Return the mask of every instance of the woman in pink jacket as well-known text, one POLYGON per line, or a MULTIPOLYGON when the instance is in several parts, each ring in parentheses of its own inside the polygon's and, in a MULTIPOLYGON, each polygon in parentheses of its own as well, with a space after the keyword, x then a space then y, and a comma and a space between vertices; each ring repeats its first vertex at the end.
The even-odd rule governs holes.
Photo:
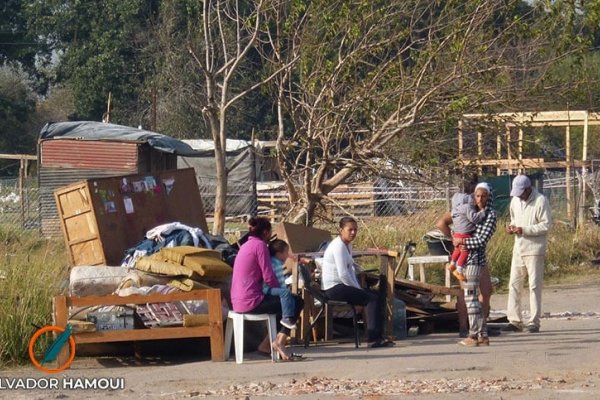
MULTIPOLYGON (((267 244, 271 237, 272 233, 271 225, 267 218, 255 217, 249 220, 249 240, 242 245, 234 263, 231 291, 231 299, 233 310, 239 313, 262 314, 277 314, 281 318, 282 311, 279 297, 263 294, 262 288, 263 282, 273 288, 278 288, 279 284, 272 267, 267 244)), ((286 342, 291 330, 282 325, 275 341, 271 344, 272 348, 278 352, 282 360, 289 360, 293 357, 286 351, 286 342)), ((294 295, 295 303, 295 317, 298 318, 304 304, 300 297, 294 295)), ((259 351, 265 352, 268 342, 263 341, 259 347, 259 351)))

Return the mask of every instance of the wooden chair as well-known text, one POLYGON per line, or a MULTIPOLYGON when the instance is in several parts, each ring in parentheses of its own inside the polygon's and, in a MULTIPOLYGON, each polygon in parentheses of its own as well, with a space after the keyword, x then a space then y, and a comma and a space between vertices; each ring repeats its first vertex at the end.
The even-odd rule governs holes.
POLYGON ((347 302, 343 301, 330 300, 319 288, 312 284, 313 282, 308 268, 304 265, 298 263, 298 270, 304 282, 304 288, 308 291, 310 295, 320 303, 319 309, 316 315, 310 319, 310 327, 304 334, 304 348, 308 347, 310 335, 314 326, 323 313, 326 307, 331 306, 346 306, 350 305, 352 310, 353 327, 354 331, 355 347, 358 348, 360 343, 358 322, 356 310, 355 306, 351 305, 347 302))

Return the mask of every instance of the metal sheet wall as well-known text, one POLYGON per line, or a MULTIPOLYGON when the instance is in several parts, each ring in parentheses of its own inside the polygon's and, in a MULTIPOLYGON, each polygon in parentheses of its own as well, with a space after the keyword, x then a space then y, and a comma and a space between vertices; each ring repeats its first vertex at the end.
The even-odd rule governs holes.
POLYGON ((106 141, 76 140, 58 139, 40 141, 40 165, 47 167, 57 167, 79 169, 105 170, 132 172, 137 171, 138 159, 138 153, 139 143, 110 142, 106 141))

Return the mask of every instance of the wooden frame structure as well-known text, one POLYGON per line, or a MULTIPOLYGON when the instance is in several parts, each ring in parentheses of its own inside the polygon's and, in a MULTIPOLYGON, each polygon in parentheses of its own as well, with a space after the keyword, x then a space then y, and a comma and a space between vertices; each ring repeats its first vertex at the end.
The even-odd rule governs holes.
MULTIPOLYGON (((189 327, 165 327, 145 329, 135 329, 72 333, 76 344, 152 340, 203 337, 210 337, 211 361, 224 361, 223 318, 222 314, 221 293, 220 289, 203 289, 182 293, 119 296, 115 295, 78 297, 56 296, 53 301, 54 325, 65 328, 69 319, 69 307, 84 307, 106 305, 120 305, 158 303, 194 300, 204 300, 208 302, 208 325, 189 327)), ((67 346, 64 346, 59 355, 58 364, 63 365, 69 356, 67 346)))
MULTIPOLYGON (((585 111, 542 111, 540 112, 526 112, 483 114, 464 114, 458 125, 458 160, 464 166, 475 165, 480 175, 484 166, 496 167, 496 174, 501 176, 502 170, 506 170, 510 176, 514 172, 521 173, 528 169, 543 169, 556 168, 565 169, 566 175, 565 181, 566 185, 567 215, 569 219, 573 218, 574 207, 570 179, 572 168, 580 168, 584 176, 590 164, 587 153, 589 126, 600 126, 600 113, 585 111), (565 127, 565 159, 557 161, 546 161, 542 158, 523 158, 523 129, 527 127, 565 127), (480 128, 477 132, 477 159, 465 157, 464 148, 463 128, 465 120, 487 120, 505 126, 504 135, 496 132, 496 158, 484 158, 483 153, 483 134, 480 128), (571 149, 571 136, 570 127, 583 127, 582 152, 580 159, 574 159, 571 149), (518 131, 516 158, 511 148, 513 129, 518 131), (505 150, 503 155, 502 146, 503 141, 505 150)), ((585 197, 585 185, 581 185, 582 194, 580 198, 579 217, 583 219, 583 204, 585 197)))

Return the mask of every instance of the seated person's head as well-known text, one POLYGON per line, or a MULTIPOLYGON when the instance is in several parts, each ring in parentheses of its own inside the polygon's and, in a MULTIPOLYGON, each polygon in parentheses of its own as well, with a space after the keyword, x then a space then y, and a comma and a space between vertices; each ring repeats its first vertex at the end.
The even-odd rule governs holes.
POLYGON ((357 223, 355 219, 351 217, 342 217, 339 222, 338 229, 341 239, 346 243, 352 242, 355 238, 357 233, 358 227, 357 223))
POLYGON ((269 220, 263 217, 253 217, 248 220, 249 235, 259 238, 267 242, 271 237, 272 232, 272 228, 271 224, 269 220))
POLYGON ((288 258, 289 254, 289 245, 284 241, 280 239, 275 239, 269 243, 269 249, 271 257, 274 257, 284 262, 288 258))

